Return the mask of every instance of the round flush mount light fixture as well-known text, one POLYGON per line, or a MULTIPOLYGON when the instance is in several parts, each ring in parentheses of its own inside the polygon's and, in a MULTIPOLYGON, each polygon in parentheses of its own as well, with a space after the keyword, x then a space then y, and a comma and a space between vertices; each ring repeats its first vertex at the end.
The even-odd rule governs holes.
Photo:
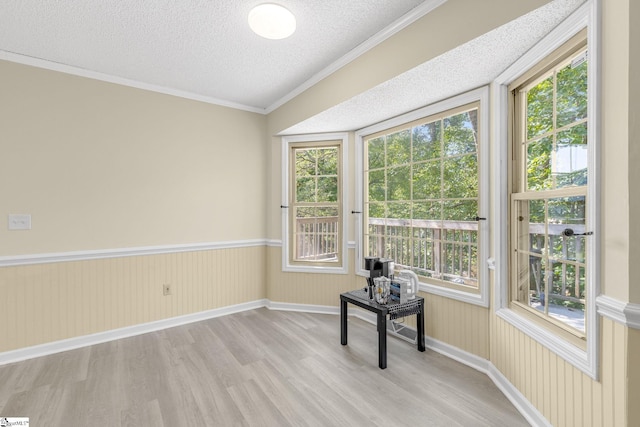
POLYGON ((250 28, 257 34, 268 39, 283 39, 290 36, 296 30, 296 21, 294 15, 286 8, 277 4, 271 3, 264 3, 253 8, 248 15, 248 20, 250 28))

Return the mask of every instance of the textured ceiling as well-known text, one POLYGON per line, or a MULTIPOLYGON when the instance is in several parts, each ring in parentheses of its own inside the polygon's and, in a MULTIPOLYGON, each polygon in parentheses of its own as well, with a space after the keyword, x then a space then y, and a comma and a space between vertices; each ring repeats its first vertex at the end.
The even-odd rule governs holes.
MULTIPOLYGON (((277 0, 297 16, 297 29, 292 37, 282 40, 269 40, 258 37, 248 28, 247 17, 250 8, 265 1, 259 0, 4 0, 0 2, 0 58, 18 61, 200 100, 258 112, 269 112, 329 73, 399 29, 422 16, 446 0, 325 0, 319 1, 277 0)), ((297 134, 358 129, 490 82, 580 5, 585 0, 553 0, 548 4, 347 101, 293 126, 281 134, 297 134)))
POLYGON ((2 0, 0 4, 0 51, 44 60, 141 84, 156 89, 193 95, 197 98, 257 111, 268 109, 318 73, 406 14, 412 15, 429 12, 428 6, 442 2, 437 0, 323 0, 313 1, 277 0, 297 16, 297 31, 290 38, 280 41, 263 39, 252 33, 246 19, 251 8, 265 1, 257 0, 2 0))
POLYGON ((364 93, 304 121, 280 133, 283 134, 299 134, 323 132, 353 130, 359 129, 490 83, 510 65, 580 6, 585 0, 554 0, 548 4, 396 77, 364 93))

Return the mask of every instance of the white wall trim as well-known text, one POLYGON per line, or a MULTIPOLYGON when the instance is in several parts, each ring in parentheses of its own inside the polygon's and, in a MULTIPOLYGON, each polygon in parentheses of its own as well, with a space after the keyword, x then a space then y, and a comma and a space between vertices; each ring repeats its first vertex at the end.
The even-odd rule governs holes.
POLYGON ((246 240, 215 242, 185 244, 154 246, 110 249, 80 251, 7 256, 0 256, 0 268, 5 267, 49 263, 90 260, 112 258, 163 254, 238 248, 266 246, 268 242, 266 239, 256 239, 254 240, 246 240))
POLYGON ((313 76, 308 80, 283 97, 266 108, 265 112, 268 114, 296 97, 319 82, 356 59, 390 37, 394 35, 446 2, 448 0, 428 0, 416 7, 382 30, 330 65, 313 76))
POLYGON ((266 307, 271 310, 286 311, 300 312, 322 314, 333 314, 331 315, 339 314, 339 307, 335 306, 312 305, 291 303, 277 302, 272 301, 268 300, 266 307))
POLYGON ((83 336, 71 338, 0 353, 0 365, 12 363, 43 356, 125 338, 210 319, 267 306, 268 301, 264 299, 244 303, 238 304, 171 318, 121 328, 83 336))
POLYGON ((606 295, 599 295, 596 300, 598 314, 605 317, 622 324, 630 328, 636 329, 640 329, 640 304, 621 301, 606 295))
POLYGON ((282 247, 282 240, 278 239, 269 239, 267 242, 267 246, 272 247, 282 247))
POLYGON ((551 427, 552 425, 526 398, 492 363, 489 363, 488 371, 487 375, 515 407, 525 419, 529 422, 531 426, 542 427, 551 427))
POLYGON ((146 83, 68 65, 34 57, 27 56, 11 52, 0 50, 0 60, 4 60, 12 62, 67 74, 125 86, 202 102, 210 104, 256 113, 266 114, 265 109, 246 105, 221 99, 158 85, 146 83))

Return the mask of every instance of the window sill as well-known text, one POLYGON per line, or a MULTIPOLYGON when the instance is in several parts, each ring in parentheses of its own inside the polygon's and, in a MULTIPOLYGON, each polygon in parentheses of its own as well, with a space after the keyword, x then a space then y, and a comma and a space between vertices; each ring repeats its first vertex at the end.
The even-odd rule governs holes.
POLYGON ((475 305, 487 308, 489 307, 489 300, 488 295, 484 295, 483 293, 467 292, 426 283, 420 283, 419 290, 426 293, 432 294, 475 305))
POLYGON ((283 265, 282 270, 284 272, 310 273, 329 274, 347 274, 348 272, 347 268, 345 267, 311 266, 293 265, 283 265))
MULTIPOLYGON (((459 290, 428 283, 420 282, 419 287, 419 291, 424 293, 436 295, 448 298, 454 300, 487 308, 490 306, 488 292, 480 290, 477 292, 472 292, 459 290)), ((369 277, 369 272, 365 270, 357 270, 356 275, 364 277, 369 277)))

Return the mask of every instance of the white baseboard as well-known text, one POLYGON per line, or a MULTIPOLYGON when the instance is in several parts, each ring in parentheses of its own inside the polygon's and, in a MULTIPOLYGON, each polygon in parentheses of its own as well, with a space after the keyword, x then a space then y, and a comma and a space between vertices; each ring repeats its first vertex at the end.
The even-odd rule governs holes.
MULTIPOLYGON (((157 321, 44 344, 6 352, 0 354, 0 366, 6 364, 111 341, 191 323, 258 308, 265 307, 271 310, 292 311, 310 313, 339 315, 341 310, 336 306, 330 306, 284 303, 263 299, 254 301, 157 321)), ((531 425, 537 427, 547 427, 551 425, 537 409, 508 380, 490 361, 430 337, 425 337, 425 343, 426 347, 443 355, 481 372, 487 375, 531 425)), ((376 324, 376 316, 369 312, 355 308, 349 307, 347 315, 355 317, 372 324, 376 324)))
POLYGON ((526 398, 493 364, 489 363, 489 371, 487 375, 509 400, 520 413, 532 426, 539 427, 552 427, 552 425, 526 398))
POLYGON ((293 303, 274 302, 268 300, 266 307, 271 310, 288 311, 311 313, 322 314, 339 314, 339 307, 318 305, 297 304, 293 303))
POLYGON ((205 311, 121 328, 107 331, 38 345, 0 353, 0 366, 7 364, 70 350, 143 334, 226 315, 258 308, 268 305, 268 300, 263 299, 205 311))

